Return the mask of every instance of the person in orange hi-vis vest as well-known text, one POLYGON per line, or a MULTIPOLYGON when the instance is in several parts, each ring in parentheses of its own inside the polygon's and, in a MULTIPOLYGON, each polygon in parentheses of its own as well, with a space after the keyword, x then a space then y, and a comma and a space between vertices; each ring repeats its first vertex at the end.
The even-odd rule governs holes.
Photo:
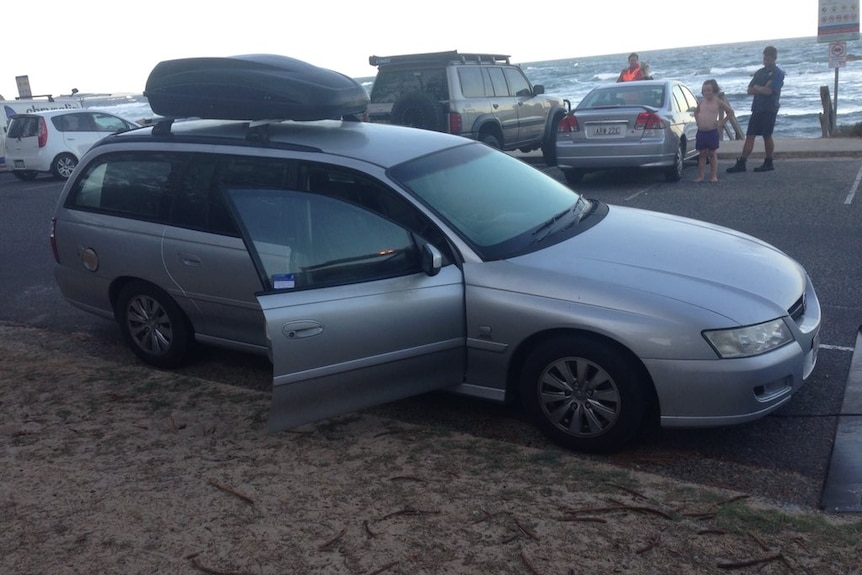
POLYGON ((640 64, 638 53, 631 53, 628 58, 629 66, 622 70, 618 78, 617 82, 623 82, 650 79, 649 68, 648 63, 640 64))

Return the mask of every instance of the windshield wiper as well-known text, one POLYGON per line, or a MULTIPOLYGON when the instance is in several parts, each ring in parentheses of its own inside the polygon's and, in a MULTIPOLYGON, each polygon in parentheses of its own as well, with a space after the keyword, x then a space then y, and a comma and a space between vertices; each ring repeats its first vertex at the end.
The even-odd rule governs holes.
POLYGON ((581 221, 582 217, 586 212, 589 205, 582 196, 571 206, 556 214, 546 221, 538 226, 532 233, 535 242, 540 242, 553 232, 555 231, 556 224, 568 216, 572 216, 560 230, 567 229, 581 221))

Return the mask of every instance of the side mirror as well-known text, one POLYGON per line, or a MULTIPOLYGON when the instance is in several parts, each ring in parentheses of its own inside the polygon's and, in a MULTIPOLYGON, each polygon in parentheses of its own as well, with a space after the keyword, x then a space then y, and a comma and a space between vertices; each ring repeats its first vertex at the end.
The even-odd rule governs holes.
POLYGON ((427 243, 422 246, 421 263, 421 268, 423 272, 432 277, 438 274, 442 266, 442 255, 440 251, 430 244, 427 243))
POLYGON ((539 84, 533 86, 533 94, 536 95, 540 95, 545 93, 545 90, 544 85, 539 84))

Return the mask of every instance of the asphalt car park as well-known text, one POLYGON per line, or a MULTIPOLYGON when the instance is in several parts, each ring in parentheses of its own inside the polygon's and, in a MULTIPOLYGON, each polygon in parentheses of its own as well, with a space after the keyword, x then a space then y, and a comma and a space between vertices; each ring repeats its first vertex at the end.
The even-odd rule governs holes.
MULTIPOLYGON (((706 430, 658 432, 631 449, 613 457, 613 461, 693 481, 717 484, 806 506, 818 505, 856 335, 862 319, 862 270, 857 257, 862 239, 858 202, 845 203, 860 169, 860 160, 795 160, 776 163, 776 171, 768 174, 721 174, 718 184, 692 184, 693 168, 686 169, 680 182, 668 183, 658 176, 619 172, 587 175, 577 187, 584 195, 614 204, 628 205, 698 218, 744 231, 775 245, 802 263, 814 281, 824 313, 819 362, 810 380, 788 405, 761 421, 741 426, 706 430)), ((109 353, 124 361, 132 357, 117 343, 120 335, 114 325, 69 307, 53 284, 47 238, 47 222, 62 184, 44 177, 31 182, 17 182, 9 174, 0 174, 0 202, 5 217, 2 232, 4 251, 0 274, 4 287, 0 320, 85 335, 87 352, 109 353)), ((389 416, 508 440, 552 446, 521 419, 517 410, 444 394, 434 394, 375 408, 389 416)), ((204 350, 186 372, 230 383, 267 387, 271 373, 265 360, 249 356, 204 350)), ((557 177, 556 168, 538 167, 557 177)))

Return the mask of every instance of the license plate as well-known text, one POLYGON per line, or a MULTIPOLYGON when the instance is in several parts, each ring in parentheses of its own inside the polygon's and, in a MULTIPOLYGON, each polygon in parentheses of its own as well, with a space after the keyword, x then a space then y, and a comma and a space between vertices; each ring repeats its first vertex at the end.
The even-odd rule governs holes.
POLYGON ((15 160, 14 163, 14 168, 17 169, 25 169, 25 164, 23 160, 15 160))
POLYGON ((588 129, 588 133, 589 137, 602 138, 620 138, 624 136, 625 124, 611 124, 607 125, 590 126, 588 129))

